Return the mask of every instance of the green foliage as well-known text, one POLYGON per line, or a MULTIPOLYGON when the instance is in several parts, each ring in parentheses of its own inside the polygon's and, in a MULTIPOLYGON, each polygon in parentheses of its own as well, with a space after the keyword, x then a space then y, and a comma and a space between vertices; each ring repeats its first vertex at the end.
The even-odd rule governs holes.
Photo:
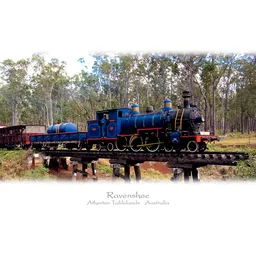
POLYGON ((44 118, 47 126, 51 124, 55 123, 60 120, 61 122, 63 119, 63 112, 62 112, 64 101, 65 103, 65 97, 67 97, 66 87, 69 82, 65 69, 66 63, 57 59, 53 58, 50 62, 46 62, 43 55, 37 54, 39 55, 33 55, 32 60, 34 71, 31 81, 33 84, 33 89, 31 101, 33 102, 34 106, 38 111, 44 118), (56 104, 53 103, 56 102, 56 104))
POLYGON ((253 158, 246 161, 239 162, 236 168, 236 172, 235 173, 238 178, 244 180, 255 180, 256 178, 256 159, 254 158, 253 158))
POLYGON ((4 97, 0 100, 10 109, 12 115, 11 120, 11 124, 14 125, 18 124, 20 122, 20 118, 21 112, 25 107, 26 101, 27 103, 27 98, 30 94, 30 87, 28 75, 28 69, 30 62, 29 60, 25 60, 23 59, 16 62, 10 59, 7 59, 0 63, 0 72, 1 76, 0 79, 3 85, 1 89, 1 93, 4 97))
POLYGON ((108 163, 104 161, 105 162, 99 161, 97 164, 97 169, 101 172, 105 174, 112 174, 113 172, 113 170, 108 163))
POLYGON ((55 179, 55 176, 49 174, 49 169, 48 169, 44 167, 39 167, 33 170, 29 170, 25 171, 23 176, 22 179, 29 180, 46 180, 55 179))
POLYGON ((33 169, 28 170, 28 168, 26 162, 28 155, 30 154, 29 151, 19 150, 0 150, 0 180, 45 180, 54 179, 55 177, 49 173, 49 169, 47 169, 41 166, 33 170, 33 169))

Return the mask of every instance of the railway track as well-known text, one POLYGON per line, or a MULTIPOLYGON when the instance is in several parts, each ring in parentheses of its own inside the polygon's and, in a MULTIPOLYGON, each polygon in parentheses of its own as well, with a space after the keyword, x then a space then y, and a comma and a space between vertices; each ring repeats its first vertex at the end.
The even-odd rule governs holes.
MULTIPOLYGON (((130 181, 130 167, 134 167, 135 174, 137 182, 141 180, 140 163, 149 161, 156 162, 166 162, 169 168, 182 168, 184 175, 184 181, 189 181, 191 175, 194 182, 199 181, 198 167, 210 165, 225 165, 232 166, 236 165, 239 161, 243 161, 249 159, 249 154, 242 152, 207 152, 201 153, 179 152, 153 152, 155 153, 147 152, 129 152, 111 151, 113 152, 105 151, 87 151, 79 150, 81 151, 73 150, 42 150, 39 152, 45 156, 45 162, 49 164, 51 159, 71 157, 71 161, 76 161, 82 163, 82 172, 86 173, 87 166, 90 162, 94 171, 95 167, 95 162, 100 158, 108 159, 112 165, 113 169, 113 176, 118 177, 123 177, 125 181, 130 181), (124 166, 124 176, 120 172, 120 167, 124 166)), ((174 180, 179 180, 180 173, 174 176, 174 180)))
POLYGON ((191 164, 199 166, 210 165, 236 165, 236 162, 249 159, 249 154, 242 152, 207 152, 201 153, 179 152, 181 153, 173 152, 157 152, 153 153, 147 152, 126 152, 114 151, 110 152, 106 151, 84 151, 54 150, 46 150, 42 151, 46 156, 55 157, 73 157, 83 159, 83 161, 89 160, 96 160, 100 158, 110 159, 112 161, 128 163, 140 163, 148 161, 161 162, 168 162, 168 166, 175 165, 181 166, 179 165, 191 164))

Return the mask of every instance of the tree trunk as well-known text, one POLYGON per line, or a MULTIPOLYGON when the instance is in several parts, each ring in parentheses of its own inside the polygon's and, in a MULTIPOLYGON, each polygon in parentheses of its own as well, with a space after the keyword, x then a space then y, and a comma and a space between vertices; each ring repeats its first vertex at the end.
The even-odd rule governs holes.
POLYGON ((126 93, 125 98, 125 106, 128 107, 128 79, 126 79, 125 82, 125 88, 126 92, 125 95, 126 93))
POLYGON ((13 126, 17 124, 18 114, 17 109, 17 105, 18 104, 14 103, 12 105, 12 120, 11 125, 13 126))
POLYGON ((46 122, 47 128, 50 124, 49 119, 49 112, 48 108, 47 103, 45 103, 46 113, 46 122))
POLYGON ((214 136, 216 134, 216 130, 215 115, 216 117, 215 108, 215 80, 212 84, 213 93, 212 106, 212 132, 214 136))
POLYGON ((243 112, 243 111, 241 108, 241 131, 243 135, 244 133, 244 120, 243 115, 244 117, 243 112))
POLYGON ((208 106, 206 98, 205 100, 205 111, 204 116, 205 120, 204 125, 204 130, 207 131, 208 129, 208 106))
POLYGON ((250 132, 250 117, 248 115, 247 120, 247 131, 249 135, 250 132))
POLYGON ((149 106, 149 93, 148 86, 146 83, 146 105, 149 106))
POLYGON ((192 70, 190 73, 190 90, 192 94, 191 101, 192 104, 195 104, 195 97, 194 93, 195 95, 194 88, 194 74, 192 70))
POLYGON ((46 122, 46 109, 43 107, 43 120, 41 120, 41 118, 39 119, 39 124, 42 125, 48 123, 46 122), (42 122, 43 121, 43 122, 42 122))
POLYGON ((227 130, 227 121, 228 107, 228 91, 226 91, 225 95, 224 110, 224 133, 222 134, 226 134, 227 130))
POLYGON ((222 108, 222 117, 221 126, 222 134, 225 135, 225 117, 224 102, 224 98, 222 94, 221 106, 222 108))
MULTIPOLYGON (((111 100, 112 102, 111 93, 111 87, 110 74, 109 76, 109 84, 108 88, 109 100, 109 106, 110 110, 112 107, 111 100)), ((111 73, 112 71, 112 64, 111 66, 111 73)))
POLYGON ((51 87, 49 97, 49 117, 50 121, 49 119, 51 126, 53 123, 53 111, 52 96, 52 91, 53 87, 51 87))

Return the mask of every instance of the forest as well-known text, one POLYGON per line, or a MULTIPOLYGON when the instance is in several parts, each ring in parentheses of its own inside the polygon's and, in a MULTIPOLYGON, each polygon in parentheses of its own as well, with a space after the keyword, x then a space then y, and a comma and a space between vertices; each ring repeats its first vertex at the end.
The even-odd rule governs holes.
POLYGON ((237 53, 230 54, 208 53, 195 54, 189 53, 135 53, 124 54, 110 52, 112 53, 90 53, 94 60, 92 67, 86 67, 86 59, 82 57, 77 60, 81 66, 80 72, 71 76, 67 75, 67 65, 65 61, 54 58, 48 61, 44 53, 34 53, 31 58, 17 60, 7 59, 0 62, 0 124, 10 125, 25 124, 49 125, 54 123, 68 121, 76 123, 80 130, 85 130, 87 121, 94 118, 97 110, 125 107, 129 107, 133 102, 139 104, 141 112, 145 112, 147 106, 153 106, 154 110, 159 110, 163 105, 164 97, 170 98, 174 107, 181 106, 183 101, 181 95, 184 89, 192 92, 192 103, 198 106, 204 117, 204 130, 216 134, 224 134, 235 131, 245 133, 256 130, 256 55, 237 53))

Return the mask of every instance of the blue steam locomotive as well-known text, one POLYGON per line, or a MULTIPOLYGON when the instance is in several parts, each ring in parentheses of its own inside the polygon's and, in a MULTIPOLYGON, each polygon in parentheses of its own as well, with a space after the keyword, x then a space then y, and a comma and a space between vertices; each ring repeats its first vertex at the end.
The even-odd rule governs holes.
POLYGON ((97 151, 104 150, 111 151, 115 150, 122 151, 129 150, 134 152, 138 152, 142 150, 150 152, 165 151, 170 153, 173 149, 177 152, 184 150, 191 152, 203 152, 206 148, 207 143, 218 140, 218 137, 212 135, 208 132, 201 132, 200 128, 204 120, 198 109, 195 105, 190 104, 191 93, 188 91, 183 91, 184 106, 173 110, 171 100, 167 99, 164 100, 164 107, 159 111, 153 111, 153 107, 147 107, 146 113, 140 113, 138 104, 134 104, 129 108, 122 108, 98 111, 96 114, 96 119, 88 121, 88 132, 78 132, 76 124, 70 123, 55 124, 49 127, 46 134, 35 135, 29 138, 33 148, 40 149, 45 148, 45 149, 61 147, 71 149, 75 148, 80 149, 86 148, 89 152, 95 146, 97 151))

